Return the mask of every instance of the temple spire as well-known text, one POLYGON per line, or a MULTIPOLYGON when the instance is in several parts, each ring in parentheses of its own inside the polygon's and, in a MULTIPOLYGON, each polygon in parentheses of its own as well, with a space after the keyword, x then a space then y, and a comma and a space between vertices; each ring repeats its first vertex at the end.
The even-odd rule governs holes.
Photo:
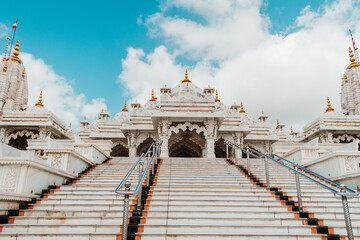
POLYGON ((216 90, 216 93, 215 102, 220 102, 219 98, 218 97, 218 90, 216 90))
POLYGON ((186 68, 185 74, 185 78, 182 82, 182 83, 191 82, 188 78, 188 72, 186 68))
POLYGON ((354 54, 350 46, 349 48, 349 52, 350 62, 353 63, 356 61, 355 56, 354 58, 354 54))
POLYGON ((240 106, 241 107, 240 112, 241 113, 245 113, 245 109, 244 111, 242 100, 240 106))
POLYGON ((16 44, 15 51, 13 53, 14 56, 18 57, 20 48, 20 44, 19 39, 16 44))
POLYGON ((334 108, 331 107, 330 99, 331 98, 327 97, 327 106, 328 106, 325 112, 329 112, 334 111, 334 108))
POLYGON ((42 92, 41 90, 38 102, 34 105, 37 107, 43 107, 44 105, 42 103, 42 92))
POLYGON ((3 61, 5 61, 8 47, 10 39, 11 38, 7 37, 7 42, 5 51, 3 59, 3 61))
POLYGON ((127 105, 127 100, 125 100, 124 109, 123 107, 122 112, 128 112, 127 105))
POLYGON ((152 88, 152 92, 151 99, 148 101, 153 102, 151 101, 156 101, 156 98, 154 96, 154 91, 152 88))

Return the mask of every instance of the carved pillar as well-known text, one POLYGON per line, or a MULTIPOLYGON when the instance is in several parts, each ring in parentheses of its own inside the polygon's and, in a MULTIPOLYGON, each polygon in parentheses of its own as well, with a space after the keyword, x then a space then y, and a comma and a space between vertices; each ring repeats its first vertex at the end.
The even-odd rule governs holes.
POLYGON ((163 137, 159 138, 162 140, 161 150, 160 157, 165 158, 169 157, 169 153, 168 142, 169 138, 167 137, 163 137))
POLYGON ((136 146, 132 145, 134 146, 129 146, 129 157, 136 157, 136 146))
POLYGON ((137 134, 134 132, 130 132, 128 136, 129 156, 130 157, 136 157, 136 149, 137 147, 136 142, 137 134))
POLYGON ((207 153, 206 157, 211 158, 215 158, 215 141, 217 133, 217 123, 214 119, 210 119, 206 121, 205 120, 206 134, 205 132, 206 143, 206 147, 207 153))
POLYGON ((167 119, 162 119, 158 126, 158 133, 159 137, 162 141, 160 157, 165 158, 169 157, 169 146, 168 142, 170 137, 169 126, 170 128, 171 121, 167 119))
POLYGON ((207 137, 206 140, 206 145, 207 153, 206 157, 211 158, 215 158, 215 150, 214 152, 215 145, 214 147, 215 143, 215 139, 211 137, 207 137))
POLYGON ((6 129, 4 128, 0 128, 0 143, 7 143, 6 129))
MULTIPOLYGON (((237 144, 242 144, 243 142, 243 134, 238 132, 239 133, 234 133, 233 136, 234 142, 237 144)), ((242 158, 242 153, 241 149, 237 148, 233 149, 235 150, 235 158, 242 158)))

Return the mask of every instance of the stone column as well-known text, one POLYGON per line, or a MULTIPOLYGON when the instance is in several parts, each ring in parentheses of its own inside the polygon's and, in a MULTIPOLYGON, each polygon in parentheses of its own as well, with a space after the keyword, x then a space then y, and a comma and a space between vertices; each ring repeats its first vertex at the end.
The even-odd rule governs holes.
POLYGON ((163 137, 161 138, 162 142, 161 149, 160 157, 165 158, 169 157, 169 153, 168 142, 169 138, 167 137, 163 137))
POLYGON ((207 137, 206 140, 207 156, 205 157, 210 158, 215 158, 215 150, 214 152, 215 144, 215 139, 212 137, 207 137))
POLYGON ((135 145, 131 145, 130 147, 129 145, 129 157, 136 157, 136 146, 135 145))

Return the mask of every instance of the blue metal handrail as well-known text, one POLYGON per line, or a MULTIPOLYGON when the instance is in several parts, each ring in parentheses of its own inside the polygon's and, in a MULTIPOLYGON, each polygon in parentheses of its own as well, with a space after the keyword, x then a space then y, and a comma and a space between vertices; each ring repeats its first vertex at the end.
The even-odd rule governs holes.
POLYGON ((120 183, 115 190, 115 193, 120 194, 122 194, 137 195, 139 190, 143 183, 146 176, 149 171, 149 169, 155 158, 159 156, 160 147, 162 140, 158 140, 151 144, 151 145, 148 149, 145 154, 143 152, 141 155, 128 172, 120 183), (128 178, 143 159, 145 155, 145 157, 149 155, 150 154, 152 154, 150 159, 147 163, 146 167, 141 176, 136 187, 133 191, 120 190, 124 185, 126 182, 128 178), (155 151, 151 151, 154 150, 155 148, 155 151))
MULTIPOLYGON (((339 190, 330 187, 307 175, 294 169, 283 163, 266 154, 257 151, 249 147, 242 144, 236 144, 229 141, 225 140, 225 144, 234 146, 243 150, 245 147, 249 153, 259 159, 259 155, 266 157, 287 168, 294 172, 295 172, 309 179, 323 187, 329 190, 335 194, 341 195, 354 196, 358 196, 358 193, 354 190, 351 189, 347 187, 344 188, 348 191, 350 191, 348 193, 339 191, 339 190)), ((315 175, 332 183, 336 183, 335 184, 338 188, 341 185, 337 183, 318 174, 311 171, 306 168, 299 165, 297 166, 300 167, 300 168, 315 175)), ((296 163, 284 158, 277 155, 274 155, 287 162, 293 165, 294 166, 298 164, 296 163)))

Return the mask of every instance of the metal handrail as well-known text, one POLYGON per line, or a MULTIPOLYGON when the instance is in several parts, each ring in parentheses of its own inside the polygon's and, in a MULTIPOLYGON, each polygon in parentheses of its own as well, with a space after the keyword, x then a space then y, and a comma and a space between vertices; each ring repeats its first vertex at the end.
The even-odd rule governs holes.
MULTIPOLYGON (((233 143, 229 141, 225 140, 225 144, 234 146, 243 149, 245 148, 255 153, 250 152, 251 155, 256 157, 259 158, 259 156, 257 156, 254 153, 258 154, 263 156, 274 161, 283 166, 284 166, 292 171, 297 173, 305 177, 322 186, 328 189, 334 193, 340 195, 344 195, 344 193, 328 186, 309 176, 301 172, 294 169, 266 154, 259 152, 244 145, 240 144, 233 143)), ((323 176, 313 172, 310 170, 298 164, 275 154, 274 156, 276 156, 282 159, 295 166, 296 165, 300 168, 315 175, 332 183, 333 183, 340 188, 341 184, 335 182, 323 176)), ((346 193, 346 195, 352 196, 351 195, 357 196, 359 195, 356 191, 351 189, 347 187, 344 188, 351 193, 346 193)))
POLYGON ((354 240, 354 238, 351 221, 350 213, 347 199, 355 197, 359 195, 357 192, 347 187, 343 184, 339 184, 307 169, 304 167, 300 166, 296 163, 284 158, 274 154, 274 156, 278 157, 283 160, 293 165, 293 168, 283 163, 264 153, 259 152, 246 146, 242 144, 236 144, 229 141, 225 140, 227 157, 228 159, 228 146, 234 146, 244 151, 244 148, 246 148, 248 164, 248 170, 250 170, 249 165, 249 154, 256 157, 256 158, 260 158, 261 155, 265 157, 266 182, 267 182, 266 186, 270 187, 269 173, 268 164, 268 159, 270 159, 294 172, 295 176, 297 194, 299 209, 301 212, 303 208, 302 203, 301 185, 300 184, 299 174, 311 180, 321 186, 329 190, 334 193, 335 197, 342 200, 343 209, 347 234, 349 240, 354 240), (330 182, 335 184, 341 190, 337 190, 324 184, 309 176, 297 170, 300 168, 330 182))
MULTIPOLYGON (((333 184, 338 186, 339 188, 341 184, 338 183, 317 173, 314 172, 300 165, 297 166, 305 171, 317 176, 317 177, 322 178, 322 179, 332 183, 333 184)), ((297 163, 293 161, 286 159, 276 154, 273 155, 293 165, 296 165, 297 163)), ((347 187, 346 188, 347 190, 351 192, 355 192, 355 191, 347 187)))
POLYGON ((142 186, 146 177, 147 177, 147 185, 149 185, 150 173, 150 168, 152 164, 152 173, 154 173, 154 159, 159 157, 160 154, 162 141, 157 139, 148 149, 145 154, 143 152, 141 155, 128 172, 120 183, 115 190, 116 195, 124 195, 123 225, 122 230, 122 239, 127 239, 128 219, 129 203, 129 199, 130 195, 134 195, 134 197, 138 195, 137 204, 138 209, 141 205, 142 186), (135 189, 132 191, 130 191, 131 182, 127 180, 134 171, 139 164, 139 177, 138 182, 135 189), (148 158, 148 162, 147 162, 145 170, 143 170, 144 158, 148 158), (120 190, 124 186, 126 190, 120 190))

